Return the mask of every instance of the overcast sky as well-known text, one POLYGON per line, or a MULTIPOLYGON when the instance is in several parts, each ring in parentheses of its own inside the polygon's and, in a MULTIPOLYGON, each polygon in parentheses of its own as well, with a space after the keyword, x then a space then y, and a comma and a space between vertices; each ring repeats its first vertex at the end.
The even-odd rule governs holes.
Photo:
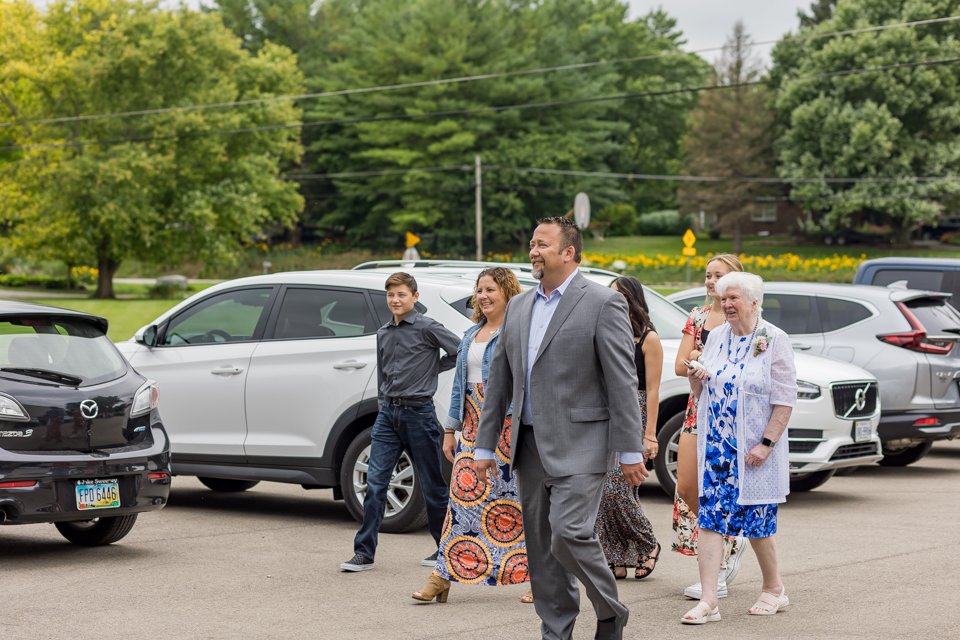
MULTIPOLYGON (((666 12, 677 20, 678 27, 685 35, 687 41, 686 50, 697 50, 722 46, 737 20, 742 20, 752 39, 757 42, 779 39, 785 32, 798 30, 798 21, 796 15, 798 9, 808 10, 812 0, 628 0, 631 10, 631 17, 638 17, 658 7, 664 8, 666 12)), ((755 51, 768 65, 770 46, 757 46, 755 51)), ((709 61, 715 61, 719 51, 701 54, 709 61)))

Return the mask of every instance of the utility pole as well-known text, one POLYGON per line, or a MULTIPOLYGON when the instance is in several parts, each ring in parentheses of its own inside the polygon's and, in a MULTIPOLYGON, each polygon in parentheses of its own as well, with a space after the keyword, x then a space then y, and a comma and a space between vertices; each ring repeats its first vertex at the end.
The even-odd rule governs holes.
POLYGON ((476 183, 475 190, 475 201, 476 207, 475 216, 476 238, 476 259, 479 261, 483 260, 482 231, 482 189, 481 160, 479 155, 475 155, 475 179, 476 183))

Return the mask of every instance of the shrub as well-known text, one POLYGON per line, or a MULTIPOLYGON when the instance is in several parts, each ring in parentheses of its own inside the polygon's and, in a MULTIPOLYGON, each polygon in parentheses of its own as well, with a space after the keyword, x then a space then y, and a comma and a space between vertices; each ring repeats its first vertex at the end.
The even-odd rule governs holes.
POLYGON ((676 210, 662 210, 647 213, 640 215, 637 221, 636 230, 640 235, 657 236, 663 236, 682 235, 690 225, 688 216, 682 215, 676 210))
POLYGON ((593 217, 590 223, 602 227, 606 236, 624 236, 633 234, 636 226, 636 209, 630 204, 621 203, 617 204, 609 205, 598 211, 593 217))
POLYGON ((147 292, 148 297, 152 299, 178 299, 183 298, 188 288, 188 282, 187 278, 177 275, 172 276, 163 276, 157 279, 156 283, 149 288, 147 292))
POLYGON ((67 278, 41 275, 9 274, 0 274, 0 286, 11 287, 26 287, 50 289, 66 289, 70 287, 67 278))

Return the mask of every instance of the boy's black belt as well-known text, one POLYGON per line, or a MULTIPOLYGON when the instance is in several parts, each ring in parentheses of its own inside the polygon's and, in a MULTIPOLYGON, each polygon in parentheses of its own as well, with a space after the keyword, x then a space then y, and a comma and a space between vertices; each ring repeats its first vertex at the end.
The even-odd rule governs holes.
POLYGON ((432 398, 428 397, 385 397, 385 403, 392 406, 409 407, 417 407, 425 405, 432 401, 432 398))

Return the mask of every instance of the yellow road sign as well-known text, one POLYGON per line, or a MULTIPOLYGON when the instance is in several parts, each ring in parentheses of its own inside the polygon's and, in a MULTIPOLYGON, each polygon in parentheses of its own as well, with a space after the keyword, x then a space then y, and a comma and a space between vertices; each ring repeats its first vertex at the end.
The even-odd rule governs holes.
POLYGON ((682 247, 682 255, 691 257, 696 255, 696 250, 693 246, 682 247))
POLYGON ((413 247, 420 242, 420 237, 411 232, 407 231, 406 234, 406 248, 409 248, 413 247))
MULTIPOLYGON (((692 230, 693 229, 688 228, 682 237, 682 241, 685 247, 692 248, 694 245, 697 239, 692 230)), ((695 255, 694 253, 690 254, 684 253, 684 255, 695 255)))

